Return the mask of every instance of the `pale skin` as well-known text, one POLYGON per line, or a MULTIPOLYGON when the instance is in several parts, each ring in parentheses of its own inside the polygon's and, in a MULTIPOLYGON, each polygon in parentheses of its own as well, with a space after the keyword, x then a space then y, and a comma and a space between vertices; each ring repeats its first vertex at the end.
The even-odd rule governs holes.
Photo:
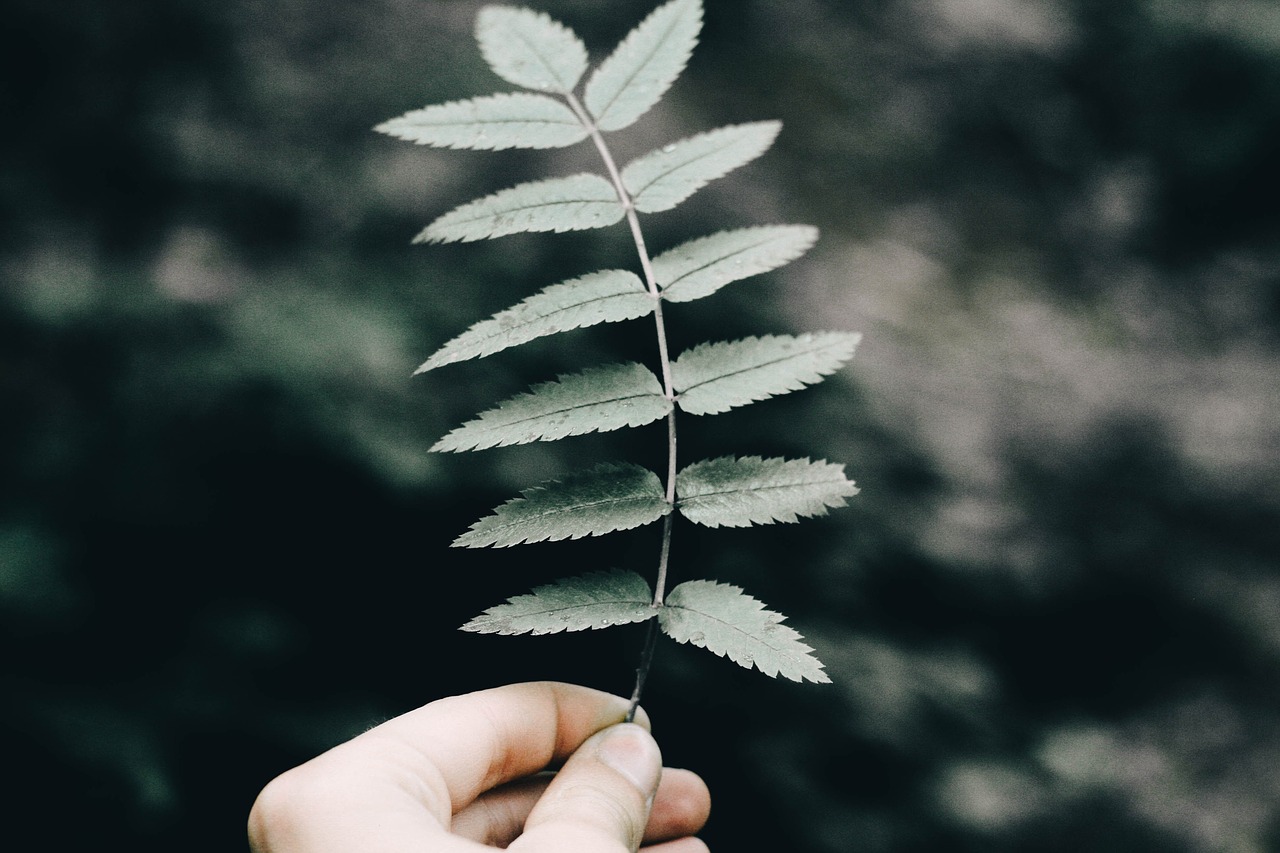
POLYGON ((628 700, 579 686, 546 682, 506 686, 436 701, 383 724, 274 779, 259 795, 249 817, 249 842, 254 853, 470 853, 496 848, 532 853, 708 853, 705 844, 694 836, 707 820, 711 804, 705 783, 693 772, 662 767, 661 756, 642 709, 633 723, 624 723, 628 700))

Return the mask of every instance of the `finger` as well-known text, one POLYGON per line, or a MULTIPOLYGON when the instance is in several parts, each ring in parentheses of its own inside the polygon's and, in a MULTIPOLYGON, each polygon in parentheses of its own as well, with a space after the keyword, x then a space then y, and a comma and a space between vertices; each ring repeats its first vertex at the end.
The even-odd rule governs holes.
MULTIPOLYGON (((368 839, 368 826, 379 825, 380 834, 403 839, 445 836, 453 813, 491 787, 538 771, 569 756, 591 734, 624 718, 628 705, 626 700, 586 688, 552 682, 508 686, 438 701, 390 721, 276 778, 259 796, 250 817, 250 833, 257 851, 359 849, 358 839, 368 839)), ((398 849, 390 842, 379 850, 398 849)), ((636 720, 648 725, 642 711, 636 720)))
MULTIPOLYGON (((629 703, 620 697, 576 685, 542 682, 506 686, 440 700, 394 719, 339 747, 351 762, 390 761, 408 784, 418 788, 425 804, 446 827, 452 815, 487 790, 562 762, 592 734, 625 718, 629 703)), ((641 708, 636 722, 647 728, 648 720, 641 708)))
POLYGON ((505 847, 522 832, 527 818, 534 805, 550 784, 553 774, 547 773, 503 785, 483 794, 453 816, 451 830, 455 835, 495 847, 505 847))
POLYGON ((510 845, 509 849, 523 853, 559 853, 566 850, 582 850, 597 853, 635 853, 641 841, 661 775, 661 756, 657 744, 646 730, 634 724, 620 724, 602 731, 584 743, 552 781, 526 820, 524 833, 510 845))
POLYGON ((703 841, 694 837, 686 837, 680 839, 641 848, 640 853, 709 853, 709 849, 703 841))
POLYGON ((657 793, 653 803, 643 838, 645 845, 692 835, 702 830, 708 819, 711 806, 710 795, 706 784, 701 777, 689 770, 664 768, 657 793))
MULTIPOLYGON (((453 817, 452 831, 456 835, 497 847, 506 847, 523 831, 527 817, 552 780, 552 774, 542 774, 505 785, 482 795, 453 817)), ((710 798, 706 785, 700 777, 690 771, 664 767, 643 837, 643 844, 653 844, 694 834, 702 829, 709 814, 710 798)))

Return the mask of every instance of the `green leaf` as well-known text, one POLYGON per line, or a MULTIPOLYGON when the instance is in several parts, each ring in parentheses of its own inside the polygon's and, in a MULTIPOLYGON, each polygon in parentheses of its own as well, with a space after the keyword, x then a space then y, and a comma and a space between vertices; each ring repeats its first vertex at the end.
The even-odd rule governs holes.
POLYGON ((824 515, 828 507, 843 506, 847 497, 857 493, 858 488, 843 475, 843 466, 823 461, 770 459, 752 456, 740 458, 725 457, 694 463, 677 474, 677 506, 681 514, 695 523, 710 527, 741 527, 778 522, 794 523, 798 518, 824 515))
POLYGON ((559 439, 568 436, 640 426, 658 420, 670 412, 673 403, 664 396, 660 381, 641 364, 620 364, 593 368, 532 387, 530 393, 515 396, 444 436, 431 451, 462 451, 559 439))
POLYGON ((638 277, 629 271, 606 269, 550 286, 512 307, 474 325, 465 332, 447 343, 417 369, 415 375, 449 364, 488 355, 548 335, 607 322, 615 322, 642 317, 653 311, 654 302, 638 277))
POLYGON ((642 526, 662 518, 669 510, 660 481, 655 474, 639 466, 622 463, 604 463, 586 471, 571 475, 560 481, 553 480, 522 492, 522 497, 513 499, 496 508, 493 514, 478 521, 452 543, 456 547, 506 547, 527 542, 574 539, 642 526))
POLYGON ((611 225, 621 220, 624 214, 613 186, 602 176, 586 173, 564 178, 558 178, 521 184, 460 206, 434 221, 415 238, 414 243, 428 242, 439 243, 461 241, 466 242, 524 232, 583 230, 611 225))
POLYGON ((672 0, 651 13, 629 33, 610 56, 604 60, 588 80, 584 93, 585 106, 601 130, 612 131, 627 127, 658 102, 685 67, 696 44, 702 21, 702 6, 700 0, 672 0))
POLYGON ((585 72, 588 60, 586 48, 572 30, 543 13, 525 8, 497 6, 485 6, 478 14, 476 26, 476 36, 483 56, 495 73, 509 82, 531 89, 553 91, 566 94, 574 89, 585 72))
POLYGON ((682 354, 672 365, 673 382, 679 394, 677 402, 681 410, 693 415, 716 414, 740 406, 797 390, 820 381, 850 359, 862 335, 855 333, 827 332, 794 336, 775 336, 753 337, 734 342, 702 344, 682 354))
POLYGON ((566 104, 543 95, 528 93, 506 93, 428 106, 405 114, 376 126, 375 130, 416 144, 459 149, 495 150, 514 148, 551 148, 568 146, 587 138, 589 132, 566 104))
POLYGON ((506 603, 491 608, 462 626, 461 630, 480 633, 510 635, 526 634, 540 635, 600 628, 645 621, 659 613, 652 605, 650 588, 646 581, 633 571, 612 570, 590 573, 578 577, 562 579, 534 588, 532 593, 511 598, 506 603))
POLYGON ((681 583, 669 593, 659 615, 661 630, 677 641, 702 647, 748 668, 754 666, 770 677, 782 676, 793 681, 831 682, 821 663, 812 653, 812 648, 803 642, 800 634, 782 623, 784 616, 765 609, 763 604, 737 587, 704 580, 681 583))
POLYGON ((781 123, 774 121, 761 122, 723 127, 670 144, 641 156, 627 165, 621 174, 624 185, 633 199, 636 209, 641 212, 658 212, 674 208, 706 184, 755 159, 768 149, 781 129, 781 123))
POLYGON ((687 302, 708 296, 727 284, 778 268, 796 259, 809 249, 818 238, 817 228, 800 225, 754 227, 720 232, 684 243, 653 259, 653 269, 664 299, 673 302, 687 302))

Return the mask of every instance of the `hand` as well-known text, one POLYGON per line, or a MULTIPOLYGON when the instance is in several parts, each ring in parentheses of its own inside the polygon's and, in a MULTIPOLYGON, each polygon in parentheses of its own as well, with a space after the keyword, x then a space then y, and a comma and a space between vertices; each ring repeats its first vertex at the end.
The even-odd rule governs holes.
POLYGON ((249 817, 250 844, 255 853, 472 853, 496 846, 529 853, 634 853, 643 842, 650 853, 706 853, 707 847, 692 835, 705 824, 711 803, 703 780, 689 771, 665 769, 642 710, 635 724, 621 724, 628 704, 616 696, 568 684, 536 683, 507 686, 437 701, 385 723, 276 778, 260 794, 249 817), (555 775, 540 772, 564 763, 555 775))

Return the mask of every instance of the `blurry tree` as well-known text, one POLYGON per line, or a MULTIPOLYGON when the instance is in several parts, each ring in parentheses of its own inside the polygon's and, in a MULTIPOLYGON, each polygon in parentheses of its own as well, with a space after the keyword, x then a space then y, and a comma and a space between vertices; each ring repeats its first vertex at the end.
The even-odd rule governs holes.
MULTIPOLYGON (((804 262, 689 313, 688 339, 800 328, 861 328, 867 335, 850 377, 812 390, 803 419, 786 399, 731 415, 744 453, 814 453, 844 460, 863 489, 851 512, 777 535, 676 533, 716 576, 747 585, 815 639, 838 684, 829 691, 760 691, 751 678, 674 648, 648 699, 670 757, 707 775, 719 805, 707 837, 714 849, 1262 851, 1280 846, 1280 541, 1275 484, 1280 478, 1280 243, 1272 195, 1280 130, 1280 11, 1266 0, 787 0, 708 0, 704 43, 651 129, 665 139, 745 118, 781 118, 786 128, 769 160, 709 190, 687 214, 703 222, 815 221, 825 238, 804 262)), ((367 130, 386 115, 495 86, 470 44, 471 0, 137 0, 126 4, 11 0, 0 36, 6 130, 0 146, 0 716, 18 826, 54 849, 125 838, 132 849, 235 849, 251 797, 269 776, 384 717, 450 692, 526 678, 565 678, 625 692, 635 636, 549 637, 513 649, 453 631, 492 595, 614 558, 587 542, 545 546, 545 577, 443 547, 455 532, 521 485, 568 466, 560 454, 643 456, 658 446, 609 435, 448 460, 424 452, 445 429, 524 384, 588 362, 630 358, 648 344, 607 328, 575 336, 575 354, 536 344, 503 367, 408 379, 425 354, 470 323, 557 279, 606 264, 625 234, 506 240, 447 251, 410 250, 408 239, 452 201, 528 177, 588 167, 558 154, 442 155, 397 145, 367 130)), ((652 4, 547 0, 592 45, 612 45, 652 4)), ((653 223, 658 249, 685 233, 683 209, 653 223)))

